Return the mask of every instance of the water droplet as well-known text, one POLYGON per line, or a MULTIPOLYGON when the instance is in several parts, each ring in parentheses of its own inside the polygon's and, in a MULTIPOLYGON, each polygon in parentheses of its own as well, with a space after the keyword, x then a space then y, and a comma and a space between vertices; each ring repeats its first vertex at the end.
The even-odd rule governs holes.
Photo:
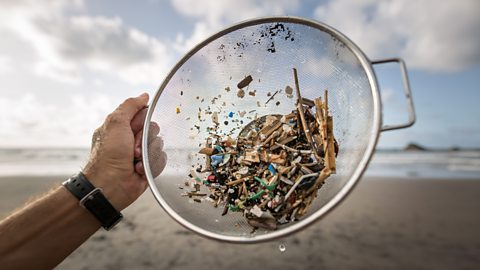
POLYGON ((286 247, 285 244, 280 244, 279 247, 280 252, 282 252, 282 253, 286 251, 286 247))

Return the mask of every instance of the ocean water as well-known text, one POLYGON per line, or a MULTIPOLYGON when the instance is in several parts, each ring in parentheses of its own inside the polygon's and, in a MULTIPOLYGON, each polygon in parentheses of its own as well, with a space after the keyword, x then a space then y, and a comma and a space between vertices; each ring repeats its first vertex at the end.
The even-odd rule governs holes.
MULTIPOLYGON (((385 177, 421 178, 466 179, 480 179, 480 151, 476 150, 466 151, 387 151, 377 150, 372 159, 365 173, 366 176, 385 177)), ((79 171, 86 163, 90 150, 81 148, 65 149, 56 148, 52 149, 0 149, 0 177, 11 176, 45 176, 62 175, 60 176, 72 175, 79 171)), ((177 174, 175 164, 168 164, 163 174, 177 174)), ((177 149, 173 151, 176 155, 183 155, 187 156, 190 151, 177 149)))
POLYGON ((26 148, 24 149, 0 149, 0 176, 53 176, 57 175, 62 176, 72 175, 79 171, 86 163, 87 159, 88 159, 89 149, 79 148, 68 149, 58 148, 26 148))
POLYGON ((397 177, 414 178, 471 179, 480 179, 480 151, 476 150, 448 151, 387 151, 377 150, 372 159, 365 174, 366 176, 397 177))

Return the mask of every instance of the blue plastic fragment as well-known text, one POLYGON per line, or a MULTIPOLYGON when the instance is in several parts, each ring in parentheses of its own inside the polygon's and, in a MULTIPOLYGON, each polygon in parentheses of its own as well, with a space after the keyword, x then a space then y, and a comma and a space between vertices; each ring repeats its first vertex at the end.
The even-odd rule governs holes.
POLYGON ((276 174, 276 170, 274 166, 271 164, 268 166, 268 170, 274 175, 276 174))
POLYGON ((218 152, 216 153, 220 153, 223 152, 223 148, 221 146, 215 145, 214 147, 218 152))
POLYGON ((215 167, 222 163, 224 155, 222 154, 220 155, 212 155, 211 158, 211 164, 214 168, 215 167))
POLYGON ((228 116, 231 118, 233 117, 234 113, 232 112, 230 112, 228 116))

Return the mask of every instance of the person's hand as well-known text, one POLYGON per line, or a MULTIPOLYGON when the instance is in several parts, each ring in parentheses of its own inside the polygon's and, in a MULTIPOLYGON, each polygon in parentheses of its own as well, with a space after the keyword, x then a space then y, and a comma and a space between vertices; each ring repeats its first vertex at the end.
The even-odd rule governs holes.
MULTIPOLYGON (((141 159, 141 141, 143 125, 146 113, 146 108, 149 96, 145 93, 135 98, 130 98, 126 100, 113 112, 107 117, 105 121, 94 133, 92 140, 92 147, 89 160, 83 172, 87 178, 91 181, 94 186, 101 188, 106 197, 113 205, 119 211, 125 208, 138 198, 145 190, 148 184, 146 180, 143 163, 141 159)), ((163 142, 161 138, 157 136, 160 130, 159 126, 152 122, 149 128, 149 147, 155 150, 155 155, 149 155, 150 164, 155 164, 152 168, 152 173, 155 178, 164 169, 166 162, 166 155, 163 151, 163 142)))
MULTIPOLYGON (((166 164, 167 157, 165 152, 163 150, 163 142, 162 138, 158 135, 160 131, 159 125, 155 122, 151 121, 149 125, 149 133, 147 138, 148 144, 148 156, 150 163, 150 167, 151 173, 153 177, 157 177, 163 170, 166 164)), ((145 175, 144 166, 142 159, 142 146, 143 126, 147 111, 147 109, 145 108, 138 112, 135 116, 131 123, 132 127, 132 130, 140 130, 135 135, 134 162, 135 160, 135 171, 141 175, 145 175)))

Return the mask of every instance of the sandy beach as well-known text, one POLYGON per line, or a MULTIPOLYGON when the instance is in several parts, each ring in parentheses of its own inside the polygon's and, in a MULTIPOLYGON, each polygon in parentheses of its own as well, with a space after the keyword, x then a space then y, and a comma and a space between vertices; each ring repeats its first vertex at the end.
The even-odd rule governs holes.
MULTIPOLYGON (((480 180, 387 179, 367 178, 362 180, 349 197, 337 208, 323 219, 302 231, 286 238, 266 243, 250 245, 227 244, 205 239, 185 229, 172 220, 155 201, 149 190, 137 201, 124 211, 125 219, 112 232, 99 231, 60 265, 58 269, 267 269, 480 269, 480 180), (286 245, 286 251, 281 253, 278 247, 282 244, 286 245)), ((30 197, 47 190, 55 183, 59 183, 67 177, 5 177, 0 179, 0 216, 4 216, 30 197)))

